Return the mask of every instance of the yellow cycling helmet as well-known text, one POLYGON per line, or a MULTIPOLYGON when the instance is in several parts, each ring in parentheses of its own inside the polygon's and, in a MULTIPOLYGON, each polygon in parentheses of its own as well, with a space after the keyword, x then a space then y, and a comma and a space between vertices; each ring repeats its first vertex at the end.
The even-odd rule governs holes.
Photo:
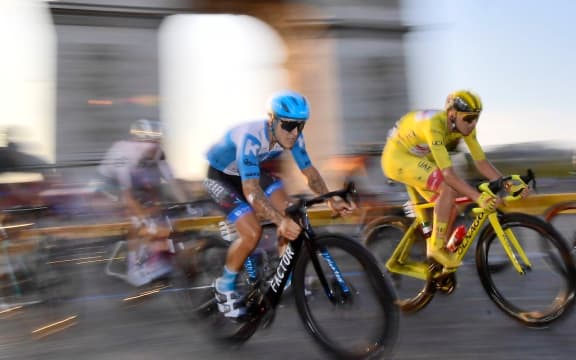
POLYGON ((478 95, 468 90, 459 90, 453 92, 449 94, 446 101, 445 110, 447 111, 452 108, 459 112, 478 113, 482 112, 482 101, 478 95))

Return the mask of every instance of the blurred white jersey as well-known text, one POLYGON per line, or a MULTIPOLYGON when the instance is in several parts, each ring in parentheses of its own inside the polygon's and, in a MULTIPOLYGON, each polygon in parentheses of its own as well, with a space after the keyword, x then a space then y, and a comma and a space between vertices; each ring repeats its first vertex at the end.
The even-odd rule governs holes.
POLYGON ((173 175, 165 157, 164 151, 159 143, 143 141, 122 140, 113 144, 106 154, 98 169, 100 174, 116 182, 123 188, 127 189, 140 187, 142 184, 146 187, 159 185, 161 179, 168 180, 173 179, 173 175))

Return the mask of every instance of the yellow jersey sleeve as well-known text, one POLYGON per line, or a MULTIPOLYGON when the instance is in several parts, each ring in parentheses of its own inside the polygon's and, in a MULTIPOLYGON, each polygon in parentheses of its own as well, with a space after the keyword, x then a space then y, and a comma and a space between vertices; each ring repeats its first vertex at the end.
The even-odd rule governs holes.
POLYGON ((476 161, 482 160, 486 159, 486 158, 485 154, 478 141, 477 142, 476 129, 474 129, 472 133, 470 135, 463 137, 470 151, 471 157, 476 161))

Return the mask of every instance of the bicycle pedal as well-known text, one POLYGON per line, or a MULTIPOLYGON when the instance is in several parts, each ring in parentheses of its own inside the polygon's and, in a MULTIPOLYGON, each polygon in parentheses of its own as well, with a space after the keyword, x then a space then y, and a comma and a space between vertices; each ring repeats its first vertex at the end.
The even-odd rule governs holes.
POLYGON ((444 268, 442 264, 438 263, 437 261, 432 258, 428 258, 428 274, 429 274, 433 277, 435 277, 442 272, 444 268))
POLYGON ((434 279, 434 284, 437 290, 446 295, 450 294, 456 289, 457 281, 456 283, 456 278, 454 273, 450 273, 448 274, 444 274, 440 277, 436 279, 434 279))

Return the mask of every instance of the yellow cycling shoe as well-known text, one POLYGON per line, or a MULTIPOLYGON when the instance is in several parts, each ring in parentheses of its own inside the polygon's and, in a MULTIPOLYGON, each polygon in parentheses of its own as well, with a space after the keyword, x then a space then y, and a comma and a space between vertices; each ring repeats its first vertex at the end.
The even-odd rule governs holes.
POLYGON ((432 259, 444 266, 446 268, 458 268, 461 264, 461 260, 458 259, 456 254, 448 252, 444 247, 443 241, 438 241, 439 244, 434 244, 432 238, 428 238, 427 241, 427 257, 432 259))

